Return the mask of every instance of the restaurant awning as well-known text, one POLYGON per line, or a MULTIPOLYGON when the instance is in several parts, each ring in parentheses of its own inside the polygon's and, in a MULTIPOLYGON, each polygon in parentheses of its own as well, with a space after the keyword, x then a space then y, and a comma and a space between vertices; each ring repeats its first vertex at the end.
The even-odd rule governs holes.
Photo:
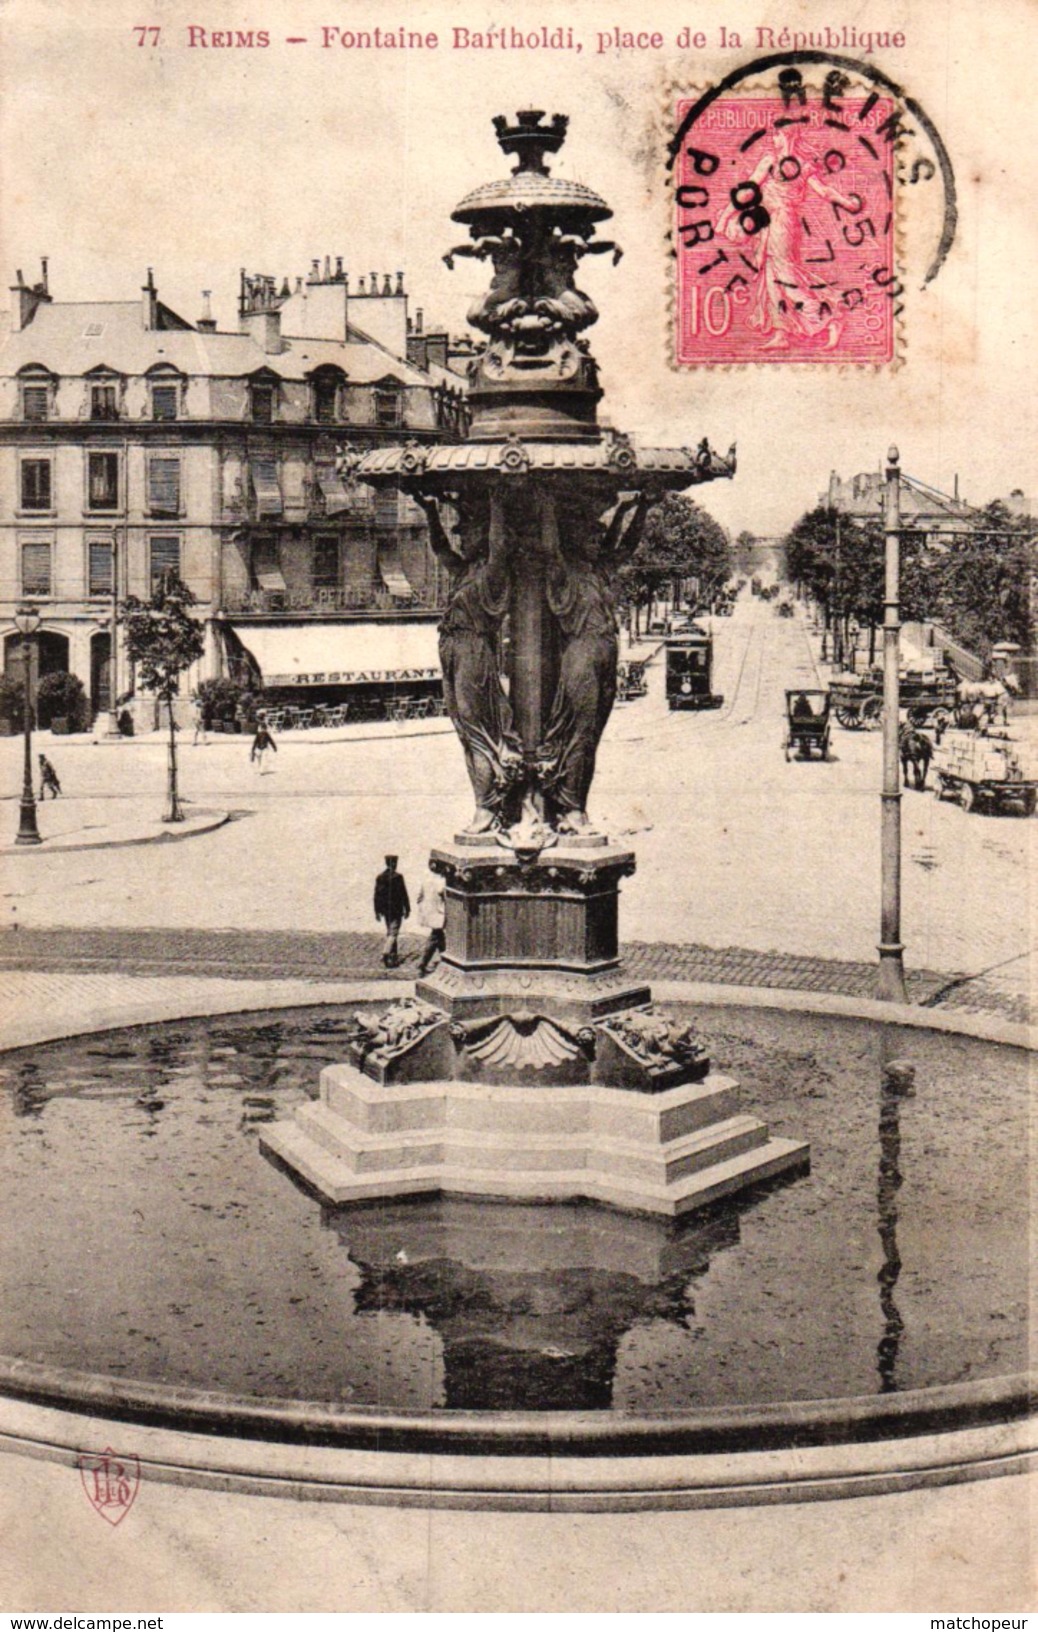
POLYGON ((380 541, 378 545, 378 569, 381 580, 387 591, 393 596, 410 600, 413 591, 403 567, 398 548, 394 542, 380 541))
POLYGON ((238 623, 233 626, 236 638, 257 666, 266 687, 349 685, 437 680, 441 676, 436 623, 364 622, 302 623, 290 626, 264 627, 238 623))

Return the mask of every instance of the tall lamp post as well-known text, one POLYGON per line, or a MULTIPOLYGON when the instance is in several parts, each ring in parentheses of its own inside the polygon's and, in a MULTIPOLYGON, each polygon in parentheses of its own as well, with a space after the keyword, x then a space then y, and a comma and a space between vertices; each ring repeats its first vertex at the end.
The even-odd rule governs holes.
POLYGON ((901 935, 901 797, 899 769, 900 491, 899 451, 895 446, 888 450, 884 504, 885 560, 883 707, 883 778, 881 800, 881 929, 878 994, 881 999, 902 1003, 907 1001, 901 935))
POLYGON ((30 697, 31 660, 32 640, 40 627, 41 619, 39 612, 32 606, 21 606, 15 613, 14 622, 22 638, 23 666, 23 714, 24 760, 23 786, 20 804, 20 821, 15 843, 20 844, 38 844, 42 842, 37 825, 36 805, 33 790, 32 749, 32 711, 30 697))

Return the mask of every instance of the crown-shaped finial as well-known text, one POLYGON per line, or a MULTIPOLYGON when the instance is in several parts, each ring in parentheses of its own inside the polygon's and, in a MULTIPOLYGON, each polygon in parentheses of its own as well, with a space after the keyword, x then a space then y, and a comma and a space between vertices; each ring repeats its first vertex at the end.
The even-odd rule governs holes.
POLYGON ((541 122, 545 116, 544 110, 518 110, 515 125, 510 127, 505 116, 496 116, 493 121, 499 144, 505 154, 514 154, 519 162, 513 174, 531 172, 544 175, 548 173, 544 159, 546 154, 557 152, 564 142, 568 125, 568 115, 553 114, 550 126, 544 126, 541 122))

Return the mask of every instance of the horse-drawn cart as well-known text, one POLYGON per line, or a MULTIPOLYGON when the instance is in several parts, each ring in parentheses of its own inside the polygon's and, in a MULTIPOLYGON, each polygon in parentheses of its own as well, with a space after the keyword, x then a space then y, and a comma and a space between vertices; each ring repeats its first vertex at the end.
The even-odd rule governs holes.
POLYGON ((1008 734, 952 730, 934 748, 932 761, 935 773, 937 798, 957 799, 965 811, 985 807, 998 812, 1008 806, 1018 807, 1024 815, 1032 815, 1038 805, 1038 783, 1033 774, 1033 767, 1024 766, 1020 744, 1009 738, 1008 734))
POLYGON ((879 723, 882 706, 882 689, 867 675, 842 674, 834 677, 829 686, 829 695, 833 711, 838 723, 846 729, 857 730, 879 723))
POLYGON ((823 690, 801 689, 786 691, 786 728, 784 736, 784 750, 787 764, 794 749, 801 759, 810 759, 815 752, 824 760, 829 758, 830 735, 830 694, 823 690))
MULTIPOLYGON (((899 703, 913 726, 931 725, 941 731, 952 722, 956 713, 956 678, 950 671, 902 669, 899 679, 899 703)), ((830 683, 830 695, 838 723, 845 728, 855 730, 879 724, 882 712, 883 690, 882 671, 874 669, 865 675, 839 674, 830 683)))

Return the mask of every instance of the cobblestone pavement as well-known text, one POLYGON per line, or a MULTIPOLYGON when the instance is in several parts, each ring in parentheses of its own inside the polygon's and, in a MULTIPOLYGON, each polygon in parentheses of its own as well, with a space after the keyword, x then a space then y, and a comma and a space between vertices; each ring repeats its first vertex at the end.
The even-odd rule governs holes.
MULTIPOLYGON (((401 939, 402 965, 389 974, 381 966, 382 937, 362 932, 320 933, 143 929, 51 929, 8 930, 0 939, 0 970, 197 978, 226 981, 296 980, 303 982, 345 982, 391 979, 413 981, 422 938, 404 935, 401 939)), ((835 993, 863 997, 876 996, 875 964, 760 952, 749 949, 634 942, 623 948, 624 967, 635 978, 835 993)), ((1025 996, 963 973, 909 970, 909 1000, 922 1005, 996 1014, 1025 1024, 1031 1017, 1025 996)))

